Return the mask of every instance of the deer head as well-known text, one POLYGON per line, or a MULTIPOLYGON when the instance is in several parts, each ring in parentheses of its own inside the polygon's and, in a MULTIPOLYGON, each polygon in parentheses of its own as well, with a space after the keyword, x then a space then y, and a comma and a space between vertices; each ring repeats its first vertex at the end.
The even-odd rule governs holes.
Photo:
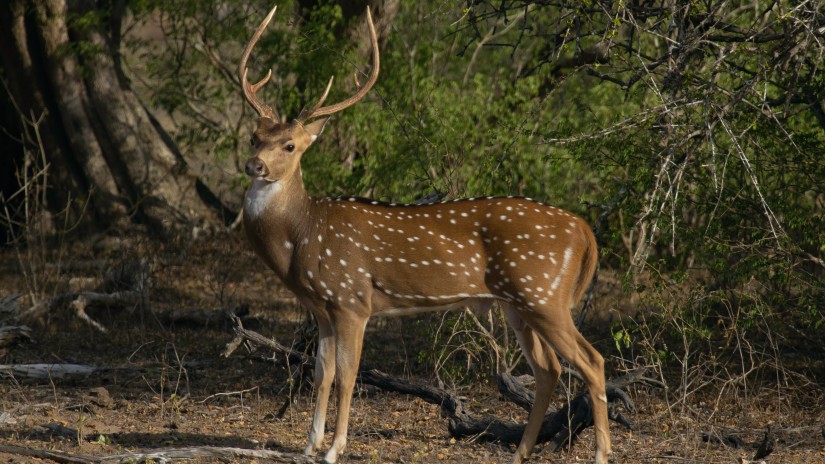
POLYGON ((255 109, 259 116, 256 129, 251 138, 253 156, 249 158, 245 166, 245 171, 248 176, 268 182, 277 182, 295 178, 300 171, 301 157, 321 133, 329 117, 333 114, 345 109, 361 100, 368 92, 377 80, 380 67, 380 63, 377 36, 369 8, 367 10, 367 16, 373 53, 373 62, 372 71, 366 83, 361 87, 356 79, 357 93, 340 103, 323 106, 333 83, 333 78, 330 79, 322 95, 315 104, 305 109, 292 122, 280 122, 278 114, 275 109, 261 102, 256 92, 271 79, 272 73, 271 68, 259 82, 252 84, 247 79, 248 70, 247 63, 253 49, 274 15, 277 7, 274 7, 256 30, 243 52, 238 71, 245 99, 255 109))

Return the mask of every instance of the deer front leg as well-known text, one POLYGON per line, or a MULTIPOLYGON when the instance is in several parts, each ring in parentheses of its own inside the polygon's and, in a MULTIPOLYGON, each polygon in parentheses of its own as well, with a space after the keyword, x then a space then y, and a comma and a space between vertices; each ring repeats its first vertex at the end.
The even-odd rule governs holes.
POLYGON ((335 374, 335 363, 336 349, 333 331, 328 321, 316 318, 319 328, 319 335, 314 380, 316 392, 316 402, 314 415, 307 446, 303 454, 311 457, 317 449, 321 447, 323 441, 328 403, 331 387, 335 374))
POLYGON ((330 464, 335 463, 346 445, 348 429, 348 421, 353 390, 359 364, 367 318, 344 313, 335 319, 333 326, 335 337, 337 402, 338 408, 334 436, 332 445, 326 454, 323 462, 330 464))

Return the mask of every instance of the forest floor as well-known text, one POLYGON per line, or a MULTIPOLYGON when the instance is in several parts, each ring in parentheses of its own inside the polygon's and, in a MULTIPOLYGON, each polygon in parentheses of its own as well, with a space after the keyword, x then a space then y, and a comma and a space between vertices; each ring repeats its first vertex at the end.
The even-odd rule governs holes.
MULTIPOLYGON (((139 240, 93 239, 65 247, 60 259, 50 255, 50 264, 31 275, 60 292, 93 288, 107 266, 129 257, 145 258, 150 272, 148 309, 88 308, 88 315, 109 330, 103 334, 65 309, 54 309, 41 321, 32 325, 31 341, 14 346, 0 357, 0 364, 73 363, 98 368, 89 375, 35 379, 0 370, 0 462, 93 462, 98 457, 190 447, 222 447, 274 450, 289 456, 303 452, 312 414, 311 389, 301 392, 280 418, 276 415, 287 400, 287 371, 250 356, 242 347, 226 359, 220 355, 234 336, 231 325, 221 319, 222 312, 245 304, 250 308, 246 326, 289 345, 294 342, 306 316, 236 234, 159 247, 139 240), (157 315, 169 311, 217 314, 215 324, 170 322, 157 315), (26 456, 23 449, 60 452, 52 458, 26 456)), ((611 421, 614 463, 749 463, 768 429, 775 450, 763 460, 768 463, 825 463, 825 389, 821 380, 774 383, 737 388, 720 388, 708 379, 694 379, 687 392, 665 374, 669 389, 635 386, 627 389, 638 410, 625 414, 636 423, 633 431, 611 421), (702 439, 703 433, 742 440, 738 447, 702 439)), ((342 463, 509 463, 512 447, 468 439, 452 440, 438 407, 416 398, 360 386, 353 401, 348 447, 340 459, 342 463)), ((362 368, 376 368, 393 375, 435 382, 430 357, 420 354, 432 349, 431 314, 419 317, 378 319, 368 325, 362 368)), ((493 381, 478 375, 457 390, 474 412, 524 422, 527 413, 502 399, 493 381)), ((586 430, 570 451, 554 452, 548 444, 537 446, 532 462, 593 462, 593 428, 586 430)), ((596 316, 589 318, 585 335, 606 356, 608 378, 622 374, 608 324, 599 324, 596 316)), ((12 250, 0 250, 0 297, 26 290, 26 279, 12 250)), ((560 386, 554 399, 556 407, 566 403, 565 386, 560 386)), ((332 401, 325 446, 329 446, 335 409, 332 401)), ((232 462, 278 462, 249 456, 232 462)), ((214 462, 219 458, 195 458, 192 462, 214 462)), ((821 366, 824 360, 804 360, 821 366)))

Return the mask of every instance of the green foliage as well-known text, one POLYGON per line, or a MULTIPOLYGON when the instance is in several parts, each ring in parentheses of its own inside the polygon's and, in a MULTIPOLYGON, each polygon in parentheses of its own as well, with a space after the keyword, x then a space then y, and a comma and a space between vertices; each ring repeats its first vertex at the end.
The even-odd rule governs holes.
POLYGON ((621 351, 624 349, 630 348, 632 341, 631 335, 629 330, 624 328, 615 328, 613 331, 613 339, 617 350, 621 351))

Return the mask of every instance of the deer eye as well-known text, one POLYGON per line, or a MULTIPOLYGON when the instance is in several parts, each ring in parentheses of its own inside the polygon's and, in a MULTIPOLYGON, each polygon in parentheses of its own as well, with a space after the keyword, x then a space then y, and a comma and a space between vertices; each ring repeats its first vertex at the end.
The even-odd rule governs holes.
POLYGON ((254 147, 255 145, 255 139, 256 138, 252 137, 250 139, 250 145, 254 147))
POLYGON ((285 146, 286 151, 291 152, 293 152, 295 148, 295 145, 293 144, 289 144, 285 146))

